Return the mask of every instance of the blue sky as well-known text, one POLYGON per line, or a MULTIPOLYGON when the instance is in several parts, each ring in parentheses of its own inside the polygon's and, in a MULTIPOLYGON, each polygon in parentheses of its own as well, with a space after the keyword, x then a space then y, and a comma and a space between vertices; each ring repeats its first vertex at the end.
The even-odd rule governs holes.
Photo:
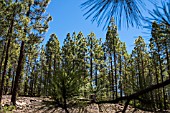
MULTIPOLYGON (((97 27, 97 25, 94 21, 93 25, 92 22, 89 20, 91 19, 85 20, 85 17, 82 15, 85 13, 80 7, 81 3, 82 3, 86 0, 51 0, 51 1, 47 9, 47 12, 53 17, 53 21, 51 21, 49 25, 50 27, 48 31, 45 36, 45 39, 43 43, 44 44, 47 42, 50 36, 50 34, 55 33, 57 36, 60 42, 60 45, 62 45, 67 33, 71 33, 72 34, 74 32, 78 33, 79 31, 83 32, 84 36, 86 36, 92 32, 94 32, 95 33, 97 38, 102 38, 103 42, 105 40, 106 30, 102 30, 103 26, 101 26, 97 27)), ((139 28, 140 29, 129 27, 131 28, 124 28, 122 27, 118 32, 121 41, 126 42, 128 52, 130 53, 133 48, 134 42, 134 41, 138 36, 142 36, 145 40, 147 44, 150 37, 149 31, 147 29, 139 28)), ((154 8, 150 3, 146 2, 146 7, 149 7, 150 11, 151 10, 154 8)), ((148 11, 143 11, 144 15, 147 17, 150 15, 146 12, 148 11)))

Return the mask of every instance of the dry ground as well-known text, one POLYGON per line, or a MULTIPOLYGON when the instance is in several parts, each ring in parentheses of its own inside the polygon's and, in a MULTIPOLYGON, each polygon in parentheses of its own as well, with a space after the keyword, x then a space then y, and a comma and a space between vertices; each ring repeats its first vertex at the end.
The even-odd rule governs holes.
MULTIPOLYGON (((18 97, 17 100, 16 104, 16 109, 11 111, 11 113, 65 113, 65 111, 60 108, 55 107, 54 103, 51 99, 47 98, 39 97, 18 97)), ((91 104, 83 108, 77 108, 67 109, 71 112, 69 113, 117 113, 115 112, 120 113, 121 109, 122 111, 124 106, 117 104, 105 104, 99 105, 95 104, 91 104)), ((148 112, 140 110, 135 109, 130 106, 129 105, 126 111, 128 113, 150 113, 152 112, 148 112)), ((11 96, 9 95, 4 95, 2 101, 2 106, 6 106, 10 105, 10 100, 11 96)), ((9 111, 8 113, 10 113, 9 111)))

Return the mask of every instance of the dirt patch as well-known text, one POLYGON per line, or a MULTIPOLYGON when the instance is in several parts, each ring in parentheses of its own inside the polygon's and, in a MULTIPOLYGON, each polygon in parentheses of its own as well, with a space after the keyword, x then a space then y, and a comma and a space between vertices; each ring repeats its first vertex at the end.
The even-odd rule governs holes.
MULTIPOLYGON (((62 109, 56 106, 53 100, 49 98, 37 97, 18 97, 16 103, 16 109, 10 112, 15 113, 64 113, 66 112, 62 109)), ((69 108, 67 109, 71 112, 69 113, 117 113, 121 113, 122 109, 123 111, 124 106, 119 104, 101 104, 99 105, 95 104, 91 104, 85 107, 73 108, 69 108)), ((148 112, 136 109, 130 106, 129 105, 125 113, 150 113, 152 112, 148 112)), ((4 95, 2 101, 2 106, 9 105, 10 105, 10 101, 11 97, 10 95, 4 95)))

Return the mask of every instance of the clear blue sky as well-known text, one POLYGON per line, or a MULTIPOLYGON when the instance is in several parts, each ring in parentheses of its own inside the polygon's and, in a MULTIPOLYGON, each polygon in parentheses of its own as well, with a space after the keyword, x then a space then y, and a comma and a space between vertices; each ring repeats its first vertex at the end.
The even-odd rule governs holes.
MULTIPOLYGON (((55 33, 57 36, 60 42, 60 45, 62 45, 67 33, 71 33, 72 34, 74 32, 79 33, 77 32, 82 31, 84 35, 85 36, 86 36, 91 33, 89 32, 93 32, 95 33, 97 38, 102 38, 104 42, 105 38, 106 32, 106 30, 102 30, 103 26, 101 26, 97 27, 97 25, 94 21, 93 25, 90 20, 91 19, 85 20, 85 17, 83 17, 84 12, 85 13, 80 7, 81 3, 82 3, 86 0, 51 0, 51 1, 47 9, 47 12, 53 17, 53 21, 51 21, 49 25, 50 27, 48 31, 45 36, 45 39, 43 43, 44 44, 47 42, 50 36, 50 34, 55 33)), ((150 37, 149 31, 146 29, 139 28, 141 29, 133 28, 124 28, 122 27, 118 32, 121 41, 126 42, 128 52, 130 53, 133 48, 134 42, 134 41, 138 36, 142 36, 148 44, 148 40, 150 37), (149 34, 147 34, 143 32, 147 32, 149 34)), ((146 7, 149 7, 151 11, 154 7, 152 5, 147 2, 146 3, 146 7)), ((149 16, 150 15, 146 12, 148 11, 145 11, 143 12, 145 16, 149 16)))

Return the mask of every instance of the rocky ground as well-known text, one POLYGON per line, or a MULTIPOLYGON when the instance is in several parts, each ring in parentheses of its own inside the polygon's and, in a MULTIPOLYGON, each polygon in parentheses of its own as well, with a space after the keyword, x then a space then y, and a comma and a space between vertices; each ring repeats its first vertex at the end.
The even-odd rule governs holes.
MULTIPOLYGON (((60 108, 56 108, 54 104, 52 103, 54 103, 51 99, 47 98, 39 97, 18 97, 17 100, 16 105, 16 109, 15 109, 11 111, 6 113, 9 113, 43 113, 65 113, 65 111, 60 108)), ((123 110, 124 106, 119 104, 105 104, 99 105, 95 104, 91 104, 84 108, 77 108, 67 109, 71 112, 69 113, 119 113, 123 110)), ((148 112, 140 110, 133 108, 130 106, 129 105, 125 113, 150 113, 152 112, 148 112)), ((4 95, 2 101, 2 106, 9 106, 10 104, 10 99, 12 97, 8 95, 4 95)), ((5 111, 1 112, 4 113, 4 112, 5 111)))

